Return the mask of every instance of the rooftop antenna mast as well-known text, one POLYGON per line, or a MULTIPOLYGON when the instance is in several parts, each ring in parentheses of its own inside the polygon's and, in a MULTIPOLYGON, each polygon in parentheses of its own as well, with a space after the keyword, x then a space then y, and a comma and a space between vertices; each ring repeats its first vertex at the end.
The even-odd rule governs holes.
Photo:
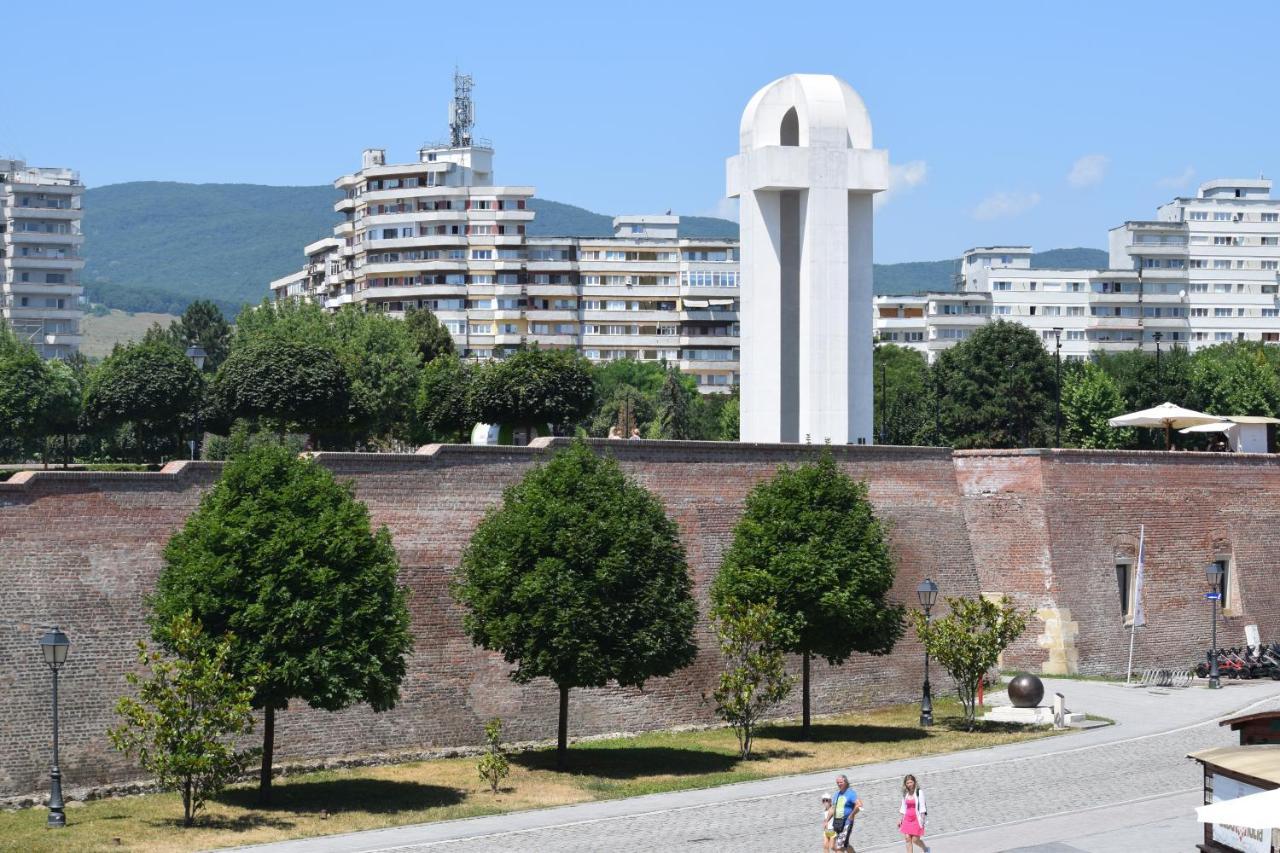
POLYGON ((464 75, 455 68, 454 82, 455 93, 449 109, 450 143, 453 148, 471 147, 472 142, 472 131, 474 124, 474 108, 471 96, 473 77, 468 74, 464 75))

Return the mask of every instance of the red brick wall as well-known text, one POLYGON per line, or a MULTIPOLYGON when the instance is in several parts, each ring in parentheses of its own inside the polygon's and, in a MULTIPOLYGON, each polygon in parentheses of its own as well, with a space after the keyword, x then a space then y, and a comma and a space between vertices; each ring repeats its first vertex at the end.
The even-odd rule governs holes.
MULTIPOLYGON (((1280 520, 1280 459, 1271 456, 1125 451, 1034 450, 1030 451, 962 451, 954 454, 958 485, 964 495, 966 520, 983 592, 1008 592, 1024 606, 1069 608, 1080 629, 1076 644, 1082 673, 1123 673, 1126 667, 1130 632, 1123 624, 1114 566, 1118 557, 1136 558, 1140 524, 1145 526, 1145 574, 1143 598, 1148 624, 1137 631, 1134 646, 1134 667, 1190 668, 1209 645, 1211 609, 1203 597, 1208 588, 1203 566, 1211 560, 1230 557, 1234 574, 1232 611, 1219 619, 1219 645, 1243 645, 1246 624, 1257 624, 1263 639, 1280 639, 1280 538, 1276 533, 1280 520)), ((1045 657, 1034 641, 1042 626, 1034 618, 1028 632, 1007 657, 1008 663, 1037 669, 1045 657)))
MULTIPOLYGON (((59 622, 74 644, 63 674, 62 765, 68 785, 89 785, 127 778, 133 770, 108 745, 103 731, 114 722, 111 706, 125 688, 121 674, 132 664, 136 639, 145 636, 143 599, 160 569, 163 545, 218 474, 215 463, 176 463, 159 474, 37 473, 0 486, 0 687, 0 796, 40 788, 48 765, 48 674, 38 660, 37 630, 18 623, 59 622)), ((538 448, 480 448, 449 446, 421 455, 321 454, 319 461, 356 486, 356 495, 368 504, 374 523, 391 529, 408 590, 415 645, 397 709, 380 715, 361 707, 334 714, 313 711, 298 703, 278 717, 277 750, 283 760, 479 743, 484 719, 501 715, 513 740, 551 738, 555 723, 555 692, 548 684, 514 685, 500 657, 475 650, 461 632, 461 614, 448 595, 447 583, 473 528, 502 491, 547 452, 538 448)), ((834 450, 845 471, 868 482, 900 566, 895 597, 913 603, 915 585, 929 574, 947 591, 973 595, 978 587, 949 450, 851 447, 834 450)), ((701 608, 748 491, 782 464, 797 462, 813 449, 781 446, 601 441, 631 475, 658 495, 680 528, 701 608)), ((712 692, 719 663, 706 622, 697 629, 702 652, 693 667, 637 690, 574 691, 571 697, 571 735, 713 722, 712 692)), ((814 713, 827 713, 917 696, 922 662, 918 647, 910 637, 885 659, 862 656, 839 668, 814 665, 814 713)), ((799 712, 797 696, 785 711, 799 712)))
MULTIPOLYGON (((1078 623, 1081 670, 1122 673, 1127 649, 1114 576, 1115 552, 1136 547, 1138 523, 1147 524, 1147 628, 1138 632, 1137 665, 1190 665, 1210 634, 1202 564, 1220 555, 1233 558, 1240 613, 1219 623, 1223 643, 1240 644, 1245 623, 1257 623, 1264 637, 1280 637, 1280 586, 1277 582, 1280 459, 1207 454, 1063 451, 951 451, 919 448, 836 447, 844 470, 868 482, 900 569, 894 596, 914 606, 914 587, 925 575, 935 578, 945 595, 1009 592, 1027 607, 1068 607, 1078 623)), ((161 567, 163 545, 218 475, 216 463, 175 463, 159 474, 36 473, 0 485, 0 779, 0 797, 42 787, 49 763, 48 674, 39 660, 35 623, 57 621, 74 641, 62 689, 63 773, 71 787, 126 779, 134 770, 108 747, 104 733, 144 626, 144 599, 161 567)), ((357 495, 392 533, 409 593, 415 645, 398 708, 380 715, 359 707, 331 715, 297 704, 279 717, 278 752, 286 760, 478 743, 483 719, 501 715, 512 739, 545 739, 555 731, 555 694, 548 684, 514 685, 499 657, 475 651, 461 632, 461 615, 448 596, 447 583, 472 530, 503 490, 547 453, 544 448, 482 448, 447 446, 422 455, 321 454, 318 461, 355 485, 357 495)), ((634 478, 657 494, 680 527, 701 607, 750 487, 814 450, 791 446, 599 441, 634 478)), ((653 680, 644 690, 574 691, 570 702, 572 735, 713 722, 712 691, 718 664, 707 625, 701 624, 698 662, 670 679, 653 680)), ((909 634, 888 658, 858 657, 841 667, 814 666, 814 709, 820 714, 917 696, 920 677, 920 650, 909 634)), ((1008 662, 1037 670, 1046 655, 1034 642, 1042 626, 1035 619, 1008 662)))

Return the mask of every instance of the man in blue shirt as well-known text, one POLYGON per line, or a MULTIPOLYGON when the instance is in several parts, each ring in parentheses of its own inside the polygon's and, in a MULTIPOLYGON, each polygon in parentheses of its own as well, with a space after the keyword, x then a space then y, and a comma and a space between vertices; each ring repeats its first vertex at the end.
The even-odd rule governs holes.
POLYGON ((856 814, 862 810, 863 806, 855 791, 849 787, 847 777, 842 774, 836 777, 837 790, 832 796, 832 804, 834 820, 833 827, 836 833, 834 841, 834 849, 838 851, 852 850, 849 841, 856 814))

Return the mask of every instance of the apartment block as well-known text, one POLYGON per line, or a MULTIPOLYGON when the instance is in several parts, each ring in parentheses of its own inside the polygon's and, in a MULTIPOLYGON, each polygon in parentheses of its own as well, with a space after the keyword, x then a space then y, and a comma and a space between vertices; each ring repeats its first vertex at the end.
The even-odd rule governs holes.
POLYGON ((412 309, 429 308, 451 332, 461 354, 472 359, 501 358, 523 345, 577 349, 595 363, 627 358, 676 364, 695 377, 703 392, 727 391, 738 383, 739 259, 737 241, 680 238, 678 216, 619 216, 612 237, 529 237, 531 187, 493 184, 491 144, 467 138, 465 144, 437 143, 420 149, 418 162, 388 166, 383 149, 365 150, 362 169, 334 182, 344 196, 334 207, 346 217, 331 236, 304 247, 307 262, 300 271, 270 283, 274 298, 305 298, 331 309, 354 303, 400 316, 412 309))
POLYGON ((1060 345, 1064 359, 1079 360, 1094 352, 1143 348, 1153 352, 1157 345, 1197 348, 1232 341, 1280 342, 1280 302, 1277 298, 1280 262, 1280 200, 1272 199, 1270 179, 1219 179, 1202 184, 1195 197, 1179 197, 1158 208, 1155 220, 1131 220, 1110 230, 1108 269, 1032 269, 1029 246, 999 246, 971 248, 962 257, 953 292, 904 297, 876 297, 874 322, 878 340, 918 348, 932 361, 937 353, 968 337, 980 325, 1001 319, 1029 325, 1051 350, 1060 345))
POLYGON ((31 167, 21 160, 0 159, 0 313, 13 331, 46 358, 68 358, 76 353, 81 342, 80 272, 84 264, 80 249, 83 239, 80 228, 83 187, 76 172, 68 169, 31 167))

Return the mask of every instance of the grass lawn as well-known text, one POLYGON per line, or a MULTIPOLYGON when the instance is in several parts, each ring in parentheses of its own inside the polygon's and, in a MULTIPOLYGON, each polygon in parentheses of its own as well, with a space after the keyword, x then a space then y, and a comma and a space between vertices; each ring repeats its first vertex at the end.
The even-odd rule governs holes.
POLYGON ((937 725, 928 731, 918 728, 918 707, 913 704, 816 720, 811 741, 800 740, 798 722, 764 727, 756 734, 756 756, 745 762, 738 760, 736 738, 730 729, 656 734, 583 743, 570 748, 568 773, 553 772, 554 749, 537 750, 511 755, 512 771, 498 796, 492 795, 478 777, 475 757, 297 775, 275 781, 273 807, 256 808, 254 786, 233 786, 208 805, 194 828, 181 829, 181 801, 175 793, 107 799, 67 807, 67 828, 54 833, 44 827, 47 812, 40 808, 0 813, 0 850, 43 851, 189 851, 456 818, 723 784, 1001 744, 1047 736, 1051 730, 980 724, 973 733, 962 729, 958 702, 942 697, 934 702, 937 725))
POLYGON ((152 324, 158 323, 165 327, 178 317, 169 314, 140 312, 132 314, 112 308, 109 314, 101 316, 86 313, 81 322, 84 338, 80 348, 85 355, 98 358, 107 357, 116 343, 124 344, 141 339, 152 324))

